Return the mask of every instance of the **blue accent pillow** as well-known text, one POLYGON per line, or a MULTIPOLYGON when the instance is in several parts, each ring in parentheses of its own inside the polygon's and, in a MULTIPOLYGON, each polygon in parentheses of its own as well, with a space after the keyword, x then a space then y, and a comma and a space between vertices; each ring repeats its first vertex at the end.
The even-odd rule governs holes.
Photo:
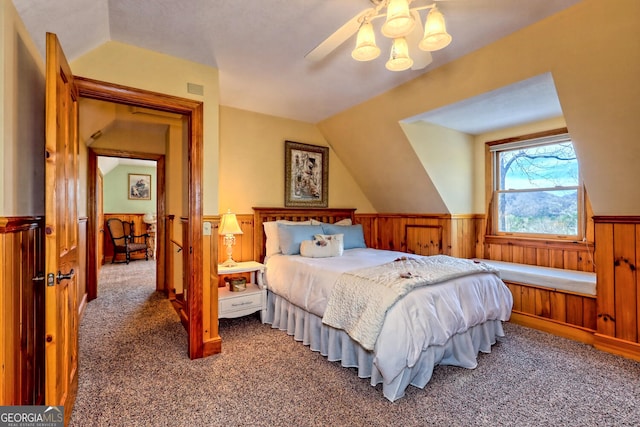
POLYGON ((330 224, 322 224, 323 234, 329 235, 336 234, 344 234, 343 244, 345 249, 360 248, 367 248, 364 238, 362 225, 358 224, 349 226, 345 226, 330 224))
POLYGON ((319 225, 291 225, 278 223, 278 234, 280 250, 284 255, 293 255, 300 254, 300 246, 303 240, 313 240, 314 235, 319 234, 323 234, 323 228, 319 225))

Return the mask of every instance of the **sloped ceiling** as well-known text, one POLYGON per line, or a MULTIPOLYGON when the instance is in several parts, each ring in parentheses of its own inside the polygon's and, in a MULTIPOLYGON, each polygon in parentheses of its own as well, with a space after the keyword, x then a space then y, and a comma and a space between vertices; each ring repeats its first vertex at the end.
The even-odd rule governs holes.
MULTIPOLYGON (((433 63, 423 70, 393 73, 385 69, 390 41, 379 35, 377 39, 383 53, 376 60, 365 63, 354 61, 350 55, 355 36, 323 60, 313 63, 303 57, 348 20, 373 4, 366 0, 215 0, 192 0, 181 2, 173 0, 157 0, 150 2, 135 0, 12 0, 44 58, 46 32, 56 33, 71 61, 109 40, 122 42, 219 68, 221 104, 246 110, 315 123, 399 85, 581 1, 578 0, 438 0, 437 5, 447 18, 447 28, 454 38, 451 45, 433 54, 433 63)), ((434 4, 431 0, 414 0, 412 6, 434 4)), ((381 26, 381 19, 373 22, 381 26)))
MULTIPOLYGON (((410 158, 411 146, 399 128, 403 120, 474 98, 546 73, 552 74, 565 121, 575 145, 582 174, 595 215, 640 215, 640 182, 638 138, 640 123, 636 116, 640 108, 640 85, 637 77, 640 73, 639 25, 640 3, 634 0, 620 0, 615 7, 597 0, 585 0, 579 4, 500 40, 493 44, 434 70, 368 101, 321 122, 317 125, 358 182, 365 189, 374 206, 396 207, 395 213, 409 204, 416 208, 413 212, 435 212, 442 203, 441 198, 429 199, 435 188, 431 181, 417 185, 413 172, 415 161, 410 158), (390 178, 372 181, 373 187, 368 187, 371 173, 390 178)), ((452 161, 450 174, 457 172, 452 161)), ((482 171, 474 177, 484 180, 482 171)))

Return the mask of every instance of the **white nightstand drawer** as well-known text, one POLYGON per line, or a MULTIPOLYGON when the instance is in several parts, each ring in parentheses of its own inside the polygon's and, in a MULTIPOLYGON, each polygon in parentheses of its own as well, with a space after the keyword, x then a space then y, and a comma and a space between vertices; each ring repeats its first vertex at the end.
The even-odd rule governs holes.
POLYGON ((219 288, 219 309, 218 318, 231 318, 244 316, 264 309, 265 297, 266 292, 260 289, 254 284, 247 284, 247 290, 239 292, 231 292, 226 288, 219 288))

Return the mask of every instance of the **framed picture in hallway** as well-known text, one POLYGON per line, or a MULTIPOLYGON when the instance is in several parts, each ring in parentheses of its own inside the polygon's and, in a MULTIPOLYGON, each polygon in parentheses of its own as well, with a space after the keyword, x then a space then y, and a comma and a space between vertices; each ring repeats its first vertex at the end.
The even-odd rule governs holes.
POLYGON ((285 207, 328 207, 328 159, 329 151, 328 147, 309 145, 285 140, 285 207))
POLYGON ((151 200, 151 174, 133 174, 129 173, 128 176, 128 198, 134 200, 151 200))

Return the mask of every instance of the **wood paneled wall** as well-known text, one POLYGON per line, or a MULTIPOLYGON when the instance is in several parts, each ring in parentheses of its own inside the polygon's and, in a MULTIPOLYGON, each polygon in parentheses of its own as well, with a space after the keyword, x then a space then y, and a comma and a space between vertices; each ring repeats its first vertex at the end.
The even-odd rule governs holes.
POLYGON ((356 214, 356 222, 362 224, 365 236, 365 240, 368 246, 379 249, 394 250, 424 255, 444 254, 464 258, 472 258, 476 256, 477 247, 481 247, 484 220, 482 215, 427 215, 405 214, 356 214))
POLYGON ((604 350, 640 360, 640 276, 637 271, 640 266, 640 217, 594 217, 596 234, 598 245, 596 253, 597 277, 597 331, 595 345, 604 350))
POLYGON ((485 240, 484 251, 479 257, 494 260, 565 269, 589 272, 595 272, 594 257, 594 244, 590 242, 566 242, 548 241, 537 239, 518 239, 494 236, 486 236, 485 240))
MULTIPOLYGON (((218 322, 218 293, 219 279, 217 274, 218 254, 219 243, 218 229, 219 217, 209 216, 204 216, 203 221, 211 224, 211 234, 203 234, 203 253, 204 267, 203 276, 205 280, 203 291, 203 324, 206 353, 211 354, 215 354, 220 353, 222 340, 219 335, 218 322)), ((239 222, 242 228, 242 220, 238 218, 239 222)), ((247 233, 244 229, 242 233, 247 233)))
POLYGON ((0 405, 35 405, 42 404, 44 399, 44 257, 42 231, 43 225, 42 219, 37 217, 0 218, 0 354, 0 405), (40 276, 43 280, 32 280, 40 276))
POLYGON ((593 344, 593 337, 596 327, 596 296, 561 291, 554 289, 509 282, 505 282, 513 294, 512 322, 583 342, 593 344))
MULTIPOLYGON (((41 405, 44 401, 44 295, 45 280, 44 261, 43 219, 39 217, 0 218, 0 334, 0 364, 1 370, 0 405, 41 405)), ((81 317, 87 304, 87 283, 86 279, 87 253, 87 219, 82 217, 79 221, 79 233, 78 272, 76 276, 77 309, 81 317)))
MULTIPOLYGON (((507 283, 514 296, 513 321, 553 333, 596 345, 601 349, 640 360, 640 281, 636 268, 640 263, 640 218, 600 218, 593 231, 587 233, 587 242, 561 242, 485 236, 485 222, 481 215, 452 216, 446 215, 355 214, 355 222, 362 224, 367 245, 371 247, 404 251, 419 254, 444 254, 468 258, 476 257, 550 267, 592 272, 597 270, 598 297, 517 283, 507 283), (598 250, 594 249, 597 236, 598 250)), ((212 236, 204 238, 210 264, 206 267, 210 285, 215 287, 217 276, 215 264, 224 261, 226 255, 221 235, 216 238, 219 216, 206 217, 212 225, 212 236), (218 244, 219 252, 215 252, 214 239, 218 244)), ((236 261, 253 260, 253 214, 237 214, 244 235, 237 236, 233 256, 236 261)), ((214 295, 212 291, 207 298, 214 306, 214 295)), ((207 321, 210 326, 215 324, 215 315, 207 321)), ((212 326, 209 330, 211 340, 216 332, 212 326)), ((213 306, 208 314, 213 315, 213 306)))

